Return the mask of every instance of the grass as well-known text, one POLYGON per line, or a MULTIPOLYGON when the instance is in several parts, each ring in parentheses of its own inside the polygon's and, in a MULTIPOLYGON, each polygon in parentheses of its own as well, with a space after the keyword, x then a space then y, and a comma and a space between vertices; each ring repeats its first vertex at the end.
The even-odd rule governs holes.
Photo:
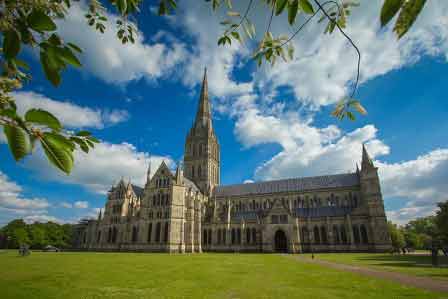
POLYGON ((0 295, 1 299, 18 298, 84 298, 196 298, 314 298, 444 298, 448 296, 403 286, 388 281, 369 278, 346 272, 338 271, 314 264, 302 263, 291 258, 279 255, 245 254, 207 254, 185 255, 131 253, 52 253, 34 252, 28 257, 18 257, 16 252, 10 251, 6 253, 0 253, 0 295))
POLYGON ((440 267, 433 267, 431 263, 431 257, 426 251, 427 255, 399 255, 383 254, 361 253, 339 254, 328 254, 324 253, 315 255, 316 258, 333 262, 355 265, 361 265, 389 271, 395 271, 413 275, 439 279, 448 280, 448 257, 442 256, 439 255, 439 263, 440 267))

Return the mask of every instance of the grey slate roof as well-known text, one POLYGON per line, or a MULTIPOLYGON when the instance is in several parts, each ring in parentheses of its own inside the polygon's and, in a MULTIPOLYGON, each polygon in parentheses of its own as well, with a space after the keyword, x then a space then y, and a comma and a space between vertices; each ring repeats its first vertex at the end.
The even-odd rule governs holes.
POLYGON ((183 178, 184 180, 184 184, 188 187, 192 188, 192 190, 196 191, 200 190, 199 189, 195 184, 194 182, 185 177, 183 178))
POLYGON ((274 193, 301 191, 307 191, 331 188, 350 187, 359 185, 359 176, 355 173, 350 173, 348 174, 342 174, 322 176, 298 178, 287 179, 243 184, 223 186, 217 186, 214 190, 214 195, 217 197, 225 197, 246 195, 274 193))
POLYGON ((353 208, 347 207, 319 207, 317 208, 300 208, 296 209, 296 216, 299 217, 317 217, 336 216, 345 216, 345 215, 350 213, 352 209, 353 208))
POLYGON ((137 186, 133 184, 131 184, 132 187, 135 194, 139 197, 143 197, 143 193, 144 189, 141 187, 137 186))

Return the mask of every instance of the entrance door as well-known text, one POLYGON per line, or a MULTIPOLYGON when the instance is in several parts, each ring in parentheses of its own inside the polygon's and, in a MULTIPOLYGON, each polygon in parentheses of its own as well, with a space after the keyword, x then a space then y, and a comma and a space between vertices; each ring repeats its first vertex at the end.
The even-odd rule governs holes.
POLYGON ((277 231, 275 234, 274 243, 275 241, 274 247, 275 245, 275 251, 278 252, 286 252, 288 251, 287 242, 287 238, 285 233, 281 230, 277 230, 277 231))

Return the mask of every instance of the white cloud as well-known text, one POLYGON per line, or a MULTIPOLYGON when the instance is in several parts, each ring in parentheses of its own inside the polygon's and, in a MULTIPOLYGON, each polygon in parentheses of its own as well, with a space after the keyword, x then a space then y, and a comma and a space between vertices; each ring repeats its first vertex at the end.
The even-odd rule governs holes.
POLYGON ((30 198, 24 197, 22 193, 23 191, 22 187, 15 182, 10 180, 7 175, 6 175, 0 171, 0 225, 5 224, 10 221, 17 218, 22 218, 26 221, 31 221, 39 216, 41 220, 44 217, 49 217, 47 209, 51 206, 47 200, 43 198, 30 198))
POLYGON ((134 45, 130 43, 123 45, 116 35, 116 20, 120 19, 115 15, 107 14, 106 30, 104 34, 98 32, 88 25, 85 17, 86 11, 86 5, 83 4, 73 3, 67 18, 59 23, 59 31, 66 41, 74 42, 83 49, 83 53, 81 57, 84 69, 107 82, 120 83, 125 83, 142 78, 146 78, 152 80, 168 74, 174 67, 184 59, 186 51, 183 44, 174 42, 169 45, 159 42, 150 44, 145 40, 142 32, 138 32, 134 45))
POLYGON ((382 182, 383 192, 386 198, 403 198, 407 199, 405 207, 389 212, 390 218, 397 222, 403 223, 412 218, 428 215, 432 213, 437 202, 448 200, 448 187, 446 183, 448 175, 448 149, 437 149, 418 157, 414 160, 406 161, 398 163, 385 163, 377 160, 376 164, 379 168, 380 178, 382 182))
MULTIPOLYGON (((257 72, 254 79, 256 83, 264 88, 271 89, 281 86, 288 86, 293 90, 297 100, 316 108, 320 106, 334 103, 349 93, 349 87, 355 78, 356 70, 356 52, 336 29, 332 35, 323 34, 324 26, 311 21, 306 30, 302 31, 294 41, 296 59, 290 63, 280 63, 273 68, 265 67, 262 72, 257 72)), ((362 1, 359 8, 353 9, 345 30, 361 51, 361 83, 407 65, 413 64, 424 55, 439 55, 448 53, 448 44, 446 40, 448 33, 448 3, 444 1, 432 1, 427 3, 421 15, 406 36, 398 41, 395 35, 390 27, 385 30, 380 30, 379 19, 380 11, 383 0, 362 1)), ((274 31, 279 33, 289 33, 285 22, 274 20, 274 31)))
POLYGON ((80 151, 75 151, 75 165, 70 175, 65 175, 50 165, 41 151, 38 151, 25 161, 25 166, 39 174, 39 176, 49 180, 57 181, 72 184, 80 185, 92 191, 104 194, 110 189, 111 185, 118 182, 122 177, 126 180, 130 179, 133 183, 141 186, 145 183, 148 164, 150 159, 153 171, 154 171, 164 159, 168 165, 175 165, 170 157, 156 156, 150 156, 145 152, 140 152, 132 145, 128 143, 114 144, 103 142, 98 144, 87 154, 80 151))
MULTIPOLYGON (((214 96, 223 97, 247 93, 253 90, 253 82, 238 82, 233 79, 232 72, 238 68, 239 59, 240 55, 248 55, 249 53, 246 48, 235 43, 230 47, 222 47, 217 45, 217 39, 222 31, 219 21, 212 12, 210 4, 199 1, 192 0, 179 2, 181 13, 177 14, 175 18, 169 19, 174 26, 186 32, 189 37, 193 39, 194 46, 185 58, 186 62, 184 66, 182 78, 184 84, 191 87, 201 82, 204 67, 208 68, 208 82, 210 91, 214 96)), ((239 2, 234 5, 240 6, 239 2)))
POLYGON ((29 199, 25 198, 21 195, 22 187, 18 185, 14 182, 9 179, 6 175, 0 172, 0 207, 8 209, 19 210, 40 210, 45 209, 49 207, 49 203, 46 199, 34 198, 29 199))
POLYGON ((19 113, 24 114, 29 108, 40 108, 48 111, 55 115, 65 126, 73 128, 84 128, 88 127, 95 128, 103 128, 104 126, 113 125, 125 121, 129 118, 128 112, 124 110, 93 109, 88 107, 82 107, 67 100, 63 101, 57 101, 37 93, 29 91, 23 92, 13 92, 12 95, 15 99, 17 104, 19 113))
POLYGON ((76 201, 73 206, 76 208, 81 209, 87 209, 89 207, 89 203, 86 201, 76 201))

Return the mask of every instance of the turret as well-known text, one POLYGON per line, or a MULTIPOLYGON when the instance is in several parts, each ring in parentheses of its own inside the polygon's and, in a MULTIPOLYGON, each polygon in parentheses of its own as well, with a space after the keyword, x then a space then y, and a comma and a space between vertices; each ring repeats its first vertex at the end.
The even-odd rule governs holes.
POLYGON ((179 185, 183 185, 184 181, 183 176, 183 172, 181 163, 179 161, 178 167, 177 165, 175 176, 176 184, 179 185))

